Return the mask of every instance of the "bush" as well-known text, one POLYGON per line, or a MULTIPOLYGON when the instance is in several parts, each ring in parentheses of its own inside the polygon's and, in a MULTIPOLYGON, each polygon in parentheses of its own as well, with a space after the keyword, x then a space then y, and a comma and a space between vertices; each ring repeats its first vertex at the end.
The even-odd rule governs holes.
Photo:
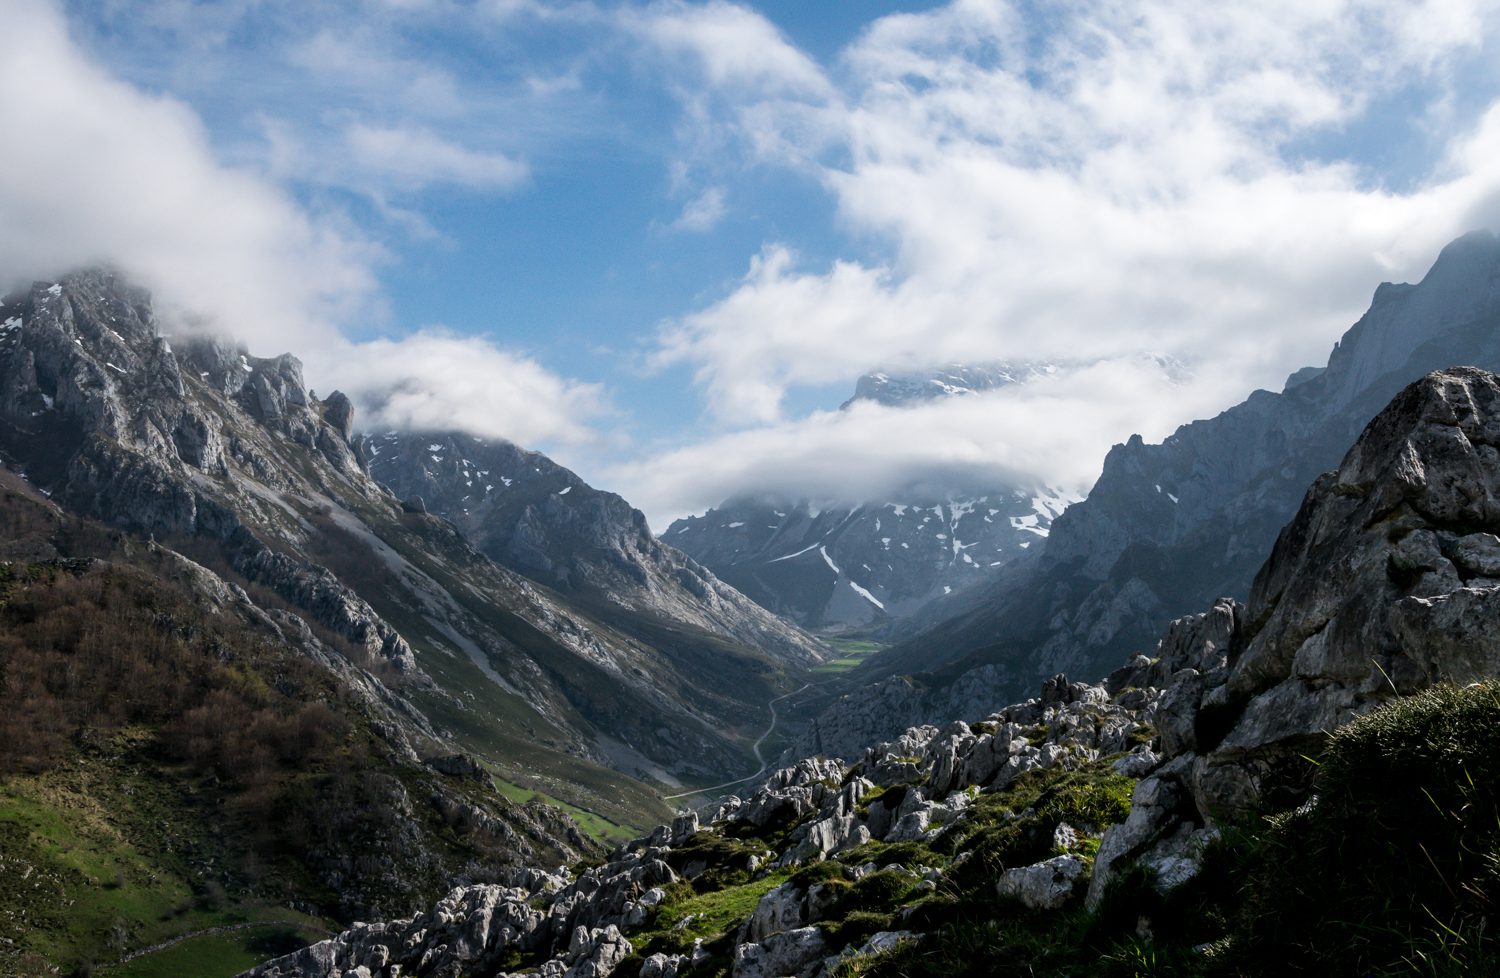
POLYGON ((1242 946, 1252 959, 1281 962, 1282 973, 1421 974, 1500 973, 1500 942, 1495 941, 1493 919, 1500 902, 1500 683, 1489 682, 1461 688, 1444 685, 1389 704, 1333 734, 1315 780, 1315 798, 1298 810, 1270 820, 1249 878, 1242 946))

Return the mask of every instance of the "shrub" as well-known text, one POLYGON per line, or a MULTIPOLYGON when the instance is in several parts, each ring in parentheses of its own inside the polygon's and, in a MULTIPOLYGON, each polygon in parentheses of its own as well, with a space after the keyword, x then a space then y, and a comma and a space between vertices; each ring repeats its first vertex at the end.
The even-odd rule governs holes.
POLYGON ((1315 796, 1306 806, 1270 821, 1249 879, 1243 944, 1252 957, 1283 960, 1284 971, 1427 975, 1500 972, 1500 950, 1491 921, 1500 905, 1500 683, 1490 682, 1465 687, 1441 686, 1386 705, 1333 734, 1315 779, 1315 796))

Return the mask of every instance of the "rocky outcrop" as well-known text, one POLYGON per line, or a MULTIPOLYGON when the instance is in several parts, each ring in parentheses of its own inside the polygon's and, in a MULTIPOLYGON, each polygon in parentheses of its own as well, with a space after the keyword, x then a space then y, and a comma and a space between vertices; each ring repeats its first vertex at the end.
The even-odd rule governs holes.
POLYGON ((1459 368, 1431 374, 1403 391, 1368 427, 1338 469, 1317 480, 1257 577, 1248 608, 1222 604, 1207 616, 1173 626, 1159 662, 1134 664, 1110 677, 1114 685, 1159 682, 1171 674, 1157 713, 1165 764, 1138 787, 1130 821, 1105 837, 1089 898, 1100 900, 1114 862, 1125 857, 1150 865, 1166 881, 1184 875, 1218 823, 1294 806, 1306 796, 1315 769, 1304 758, 1315 755, 1328 732, 1390 699, 1445 681, 1462 683, 1499 674, 1500 580, 1491 576, 1500 517, 1500 378, 1483 370, 1459 368))

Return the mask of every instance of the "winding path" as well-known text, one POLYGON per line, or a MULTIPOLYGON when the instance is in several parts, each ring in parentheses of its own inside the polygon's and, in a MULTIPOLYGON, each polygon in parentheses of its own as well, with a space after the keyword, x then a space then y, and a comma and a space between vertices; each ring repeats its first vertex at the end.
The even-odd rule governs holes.
POLYGON ((763 742, 774 732, 778 719, 777 704, 814 686, 820 686, 837 680, 826 680, 816 683, 810 682, 796 690, 779 696, 769 701, 768 705, 771 715, 770 725, 753 744, 752 749, 760 766, 757 771, 748 776, 725 783, 703 787, 676 794, 663 796, 663 800, 669 801, 712 792, 756 779, 766 772, 769 763, 763 756, 761 750, 763 742))

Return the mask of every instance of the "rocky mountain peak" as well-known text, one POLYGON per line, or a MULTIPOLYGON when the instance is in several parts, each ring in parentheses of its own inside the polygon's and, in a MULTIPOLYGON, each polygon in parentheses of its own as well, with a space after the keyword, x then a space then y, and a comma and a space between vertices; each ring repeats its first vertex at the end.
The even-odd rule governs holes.
POLYGON ((845 410, 858 401, 868 401, 894 407, 907 406, 946 397, 969 395, 997 389, 1012 384, 1021 383, 1056 372, 1057 366, 1049 363, 1017 361, 982 364, 953 364, 922 371, 876 371, 857 378, 854 396, 840 406, 845 410))
POLYGON ((1500 303, 1500 237, 1489 231, 1474 231, 1446 245, 1423 280, 1417 285, 1382 284, 1376 291, 1369 311, 1344 335, 1330 356, 1324 397, 1336 405, 1348 404, 1385 374, 1399 370, 1426 345, 1442 339, 1443 335, 1483 322, 1491 322, 1500 303))

